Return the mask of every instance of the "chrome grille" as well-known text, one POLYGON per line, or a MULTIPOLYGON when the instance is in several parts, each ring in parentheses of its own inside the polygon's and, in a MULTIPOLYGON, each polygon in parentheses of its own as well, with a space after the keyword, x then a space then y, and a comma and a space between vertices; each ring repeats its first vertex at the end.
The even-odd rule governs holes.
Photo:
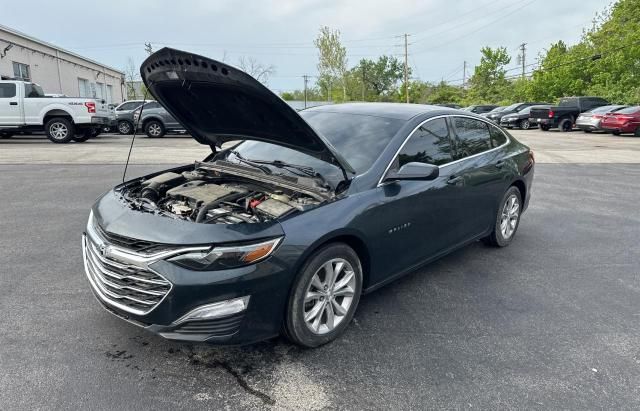
MULTIPOLYGON (((106 232, 96 225, 91 214, 87 227, 86 233, 83 237, 83 255, 86 274, 96 295, 101 301, 110 306, 135 315, 146 315, 159 305, 172 289, 172 284, 148 266, 154 263, 186 252, 210 250, 209 246, 194 246, 180 247, 163 245, 161 251, 150 252, 142 252, 140 248, 124 246, 121 242, 112 242, 113 235, 106 232)), ((155 248, 144 246, 145 251, 155 248)), ((153 247, 157 244, 145 242, 153 247)), ((127 239, 133 243, 139 240, 127 239)))
POLYGON ((171 289, 171 283, 150 270, 128 266, 102 256, 91 239, 86 239, 85 244, 85 262, 87 273, 93 281, 94 289, 98 290, 106 302, 117 302, 119 307, 134 314, 143 315, 149 312, 158 305, 171 289))

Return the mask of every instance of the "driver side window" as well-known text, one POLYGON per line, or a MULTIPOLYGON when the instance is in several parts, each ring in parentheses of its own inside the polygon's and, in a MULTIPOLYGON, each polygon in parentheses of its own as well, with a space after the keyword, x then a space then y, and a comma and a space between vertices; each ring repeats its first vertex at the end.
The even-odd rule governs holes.
POLYGON ((398 168, 409 162, 418 162, 435 165, 442 165, 452 161, 451 145, 448 126, 445 118, 440 118, 426 122, 422 125, 414 132, 400 152, 398 156, 398 168))

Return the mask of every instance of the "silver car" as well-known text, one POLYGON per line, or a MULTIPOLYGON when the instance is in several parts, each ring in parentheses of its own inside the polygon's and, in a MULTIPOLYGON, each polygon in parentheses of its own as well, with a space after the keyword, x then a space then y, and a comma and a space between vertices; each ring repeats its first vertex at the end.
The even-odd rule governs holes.
POLYGON ((600 124, 606 113, 618 111, 627 107, 626 105, 606 105, 589 110, 580 114, 576 120, 575 126, 587 133, 594 131, 602 131, 600 124))
POLYGON ((151 138, 159 138, 164 136, 168 131, 175 132, 184 133, 185 129, 161 104, 156 101, 152 101, 145 104, 133 112, 133 123, 138 125, 139 129, 145 132, 146 135, 151 138))

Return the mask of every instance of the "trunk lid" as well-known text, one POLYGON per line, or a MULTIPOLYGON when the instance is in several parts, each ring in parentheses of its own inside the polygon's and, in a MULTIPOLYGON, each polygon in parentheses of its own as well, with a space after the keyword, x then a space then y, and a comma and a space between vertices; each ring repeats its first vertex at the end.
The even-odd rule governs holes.
POLYGON ((316 132, 283 100, 252 77, 240 70, 218 61, 190 53, 168 48, 164 48, 146 58, 141 67, 142 80, 149 91, 187 130, 201 144, 220 147, 225 141, 240 140, 258 140, 289 147, 342 168, 346 180, 347 172, 356 173, 353 169, 327 140, 316 132))

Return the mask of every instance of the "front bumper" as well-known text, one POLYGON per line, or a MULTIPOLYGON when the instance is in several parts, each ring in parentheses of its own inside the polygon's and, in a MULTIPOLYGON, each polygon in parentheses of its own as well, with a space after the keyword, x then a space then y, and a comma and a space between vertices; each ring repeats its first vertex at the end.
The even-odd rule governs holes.
POLYGON ((189 270, 162 259, 151 259, 133 267, 118 267, 122 262, 110 260, 110 250, 103 255, 96 255, 102 250, 119 249, 97 230, 91 230, 89 226, 83 237, 83 256, 86 275, 95 297, 106 310, 126 321, 168 339, 184 341, 217 343, 222 344, 244 344, 273 337, 279 333, 286 304, 291 276, 285 265, 274 255, 254 265, 233 269, 209 272, 189 270), (193 319, 186 318, 186 315, 203 306, 243 298, 248 302, 243 309, 213 317, 193 319), (157 288, 148 288, 130 280, 142 277, 148 281, 167 282, 169 287, 159 284, 157 288), (145 292, 165 294, 146 296, 145 292))

